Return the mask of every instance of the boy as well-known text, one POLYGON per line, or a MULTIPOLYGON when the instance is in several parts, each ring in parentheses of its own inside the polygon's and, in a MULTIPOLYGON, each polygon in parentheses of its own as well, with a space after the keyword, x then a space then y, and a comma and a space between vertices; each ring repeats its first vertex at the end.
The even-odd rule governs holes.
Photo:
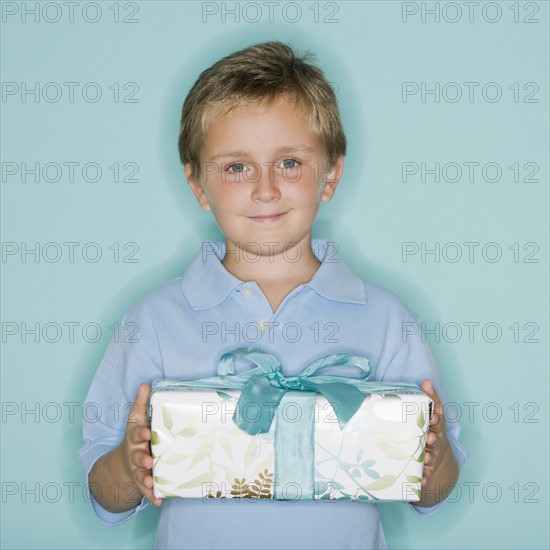
MULTIPOLYGON (((311 239, 312 226, 321 202, 331 200, 342 173, 346 142, 334 94, 322 72, 279 42, 267 42, 231 54, 202 73, 184 102, 179 141, 180 156, 188 182, 202 209, 212 212, 226 243, 207 242, 186 273, 148 294, 122 320, 139 326, 138 342, 111 342, 88 393, 87 402, 97 402, 103 414, 99 422, 84 424, 85 445, 79 453, 96 501, 91 504, 101 522, 111 526, 126 520, 151 503, 162 504, 154 498, 146 410, 150 382, 157 378, 194 379, 217 375, 217 361, 222 354, 241 346, 258 347, 279 358, 288 376, 297 375, 307 364, 330 353, 345 352, 366 356, 372 363, 374 380, 419 383, 436 403, 428 437, 421 502, 409 506, 423 515, 433 514, 453 487, 466 454, 458 442, 459 424, 445 425, 441 400, 445 401, 432 357, 419 332, 403 328, 417 325, 417 318, 392 293, 356 278, 337 256, 335 243, 311 239), (104 414, 117 404, 133 402, 127 423, 104 414)), ((163 503, 156 539, 156 548, 387 548, 375 505, 344 501, 275 501, 267 499, 168 499, 163 503)), ((338 374, 356 375, 355 371, 339 367, 338 374)))

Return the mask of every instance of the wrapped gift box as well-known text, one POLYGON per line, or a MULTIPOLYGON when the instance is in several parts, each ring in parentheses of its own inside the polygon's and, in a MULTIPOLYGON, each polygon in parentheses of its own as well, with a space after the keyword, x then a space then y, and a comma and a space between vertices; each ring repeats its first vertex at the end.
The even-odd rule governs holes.
POLYGON ((416 385, 361 382, 356 385, 362 392, 360 405, 343 427, 336 414, 337 405, 314 391, 286 391, 278 404, 263 409, 254 402, 239 408, 241 392, 236 386, 244 386, 251 376, 236 375, 204 379, 206 388, 198 381, 154 381, 149 406, 152 434, 151 448, 154 461, 153 473, 155 497, 219 498, 332 499, 347 499, 359 501, 418 501, 420 497, 424 450, 432 402, 416 385), (271 414, 269 430, 251 435, 236 424, 239 419, 255 420, 267 411, 271 414))

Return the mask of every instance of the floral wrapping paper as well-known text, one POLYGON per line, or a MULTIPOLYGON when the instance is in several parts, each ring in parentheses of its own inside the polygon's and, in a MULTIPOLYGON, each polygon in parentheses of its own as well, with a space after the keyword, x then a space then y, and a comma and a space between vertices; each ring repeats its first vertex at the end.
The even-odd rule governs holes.
POLYGON ((311 411, 299 411, 291 396, 300 392, 290 391, 282 411, 275 415, 269 432, 250 435, 239 428, 232 419, 240 394, 239 390, 219 390, 191 388, 187 390, 153 392, 150 403, 151 416, 154 494, 157 498, 183 497, 190 498, 272 498, 292 500, 305 498, 326 499, 347 499, 357 501, 418 501, 420 497, 424 452, 432 401, 422 391, 380 392, 367 394, 360 408, 342 429, 339 424, 331 404, 320 394, 316 394, 315 405, 311 411), (282 417, 290 422, 298 414, 311 414, 314 422, 313 483, 308 487, 287 481, 282 488, 275 477, 276 465, 275 430, 282 417))

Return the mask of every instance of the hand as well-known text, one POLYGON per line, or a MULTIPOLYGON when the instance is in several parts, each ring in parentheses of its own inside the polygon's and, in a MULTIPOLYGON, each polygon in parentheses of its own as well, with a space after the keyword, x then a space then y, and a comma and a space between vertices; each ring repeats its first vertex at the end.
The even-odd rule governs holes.
POLYGON ((424 456, 424 466, 422 483, 422 487, 425 487, 435 470, 439 470, 444 464, 448 463, 449 455, 452 451, 446 433, 446 425, 443 406, 433 386, 431 380, 425 379, 422 383, 422 390, 432 399, 433 403, 432 414, 426 441, 426 446, 424 456))
POLYGON ((124 468, 143 496, 157 506, 162 505, 162 499, 155 499, 153 492, 153 479, 152 475, 153 459, 150 452, 151 431, 148 426, 147 413, 146 415, 148 397, 150 392, 150 387, 146 384, 141 384, 128 418, 125 435, 120 447, 124 468))

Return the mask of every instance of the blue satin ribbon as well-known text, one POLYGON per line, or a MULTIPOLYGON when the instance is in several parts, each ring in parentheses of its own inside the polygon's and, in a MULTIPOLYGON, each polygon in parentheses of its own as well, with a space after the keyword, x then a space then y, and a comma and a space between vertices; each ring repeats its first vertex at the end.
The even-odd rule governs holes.
POLYGON ((256 372, 250 376, 241 393, 233 419, 238 426, 251 435, 269 432, 274 415, 284 395, 290 390, 320 393, 331 403, 341 428, 349 421, 362 404, 365 396, 355 385, 364 381, 370 376, 371 368, 369 360, 361 356, 344 353, 331 354, 310 364, 297 376, 285 377, 282 372, 282 365, 272 356, 260 350, 252 348, 241 348, 223 355, 220 360, 219 373, 224 376, 234 376, 232 365, 235 357, 244 357, 255 363, 262 372, 256 372), (315 375, 318 370, 342 365, 355 366, 362 370, 361 376, 356 378, 328 375, 315 375))
POLYGON ((315 454, 315 418, 314 409, 316 401, 316 394, 309 391, 289 392, 284 395, 276 414, 274 440, 275 457, 274 464, 274 498, 280 500, 290 500, 313 499, 315 478, 314 474, 315 454))

